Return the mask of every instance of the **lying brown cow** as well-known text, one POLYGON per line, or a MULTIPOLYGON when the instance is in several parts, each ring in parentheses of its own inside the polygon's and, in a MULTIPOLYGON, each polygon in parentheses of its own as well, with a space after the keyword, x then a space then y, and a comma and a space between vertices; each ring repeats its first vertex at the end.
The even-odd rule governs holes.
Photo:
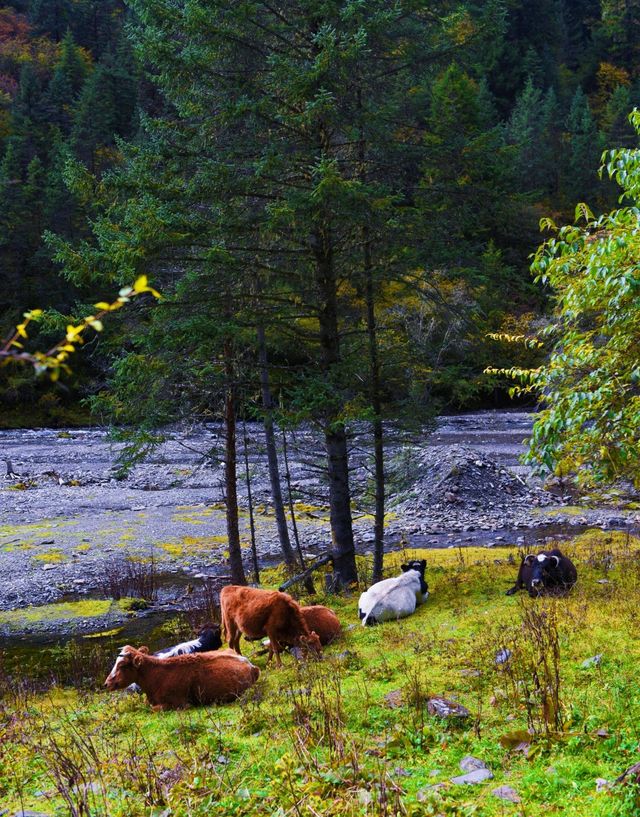
POLYGON ((318 636, 323 647, 331 643, 339 637, 341 633, 341 624, 335 613, 330 609, 321 605, 303 606, 301 610, 309 630, 314 631, 318 636))
POLYGON ((298 646, 305 652, 313 651, 319 655, 321 651, 321 643, 317 634, 309 629, 299 606, 292 597, 285 593, 234 585, 228 585, 221 590, 220 597, 222 624, 230 647, 240 655, 240 637, 243 633, 248 639, 269 638, 269 662, 274 654, 277 666, 281 666, 280 652, 284 646, 298 646))
POLYGON ((135 682, 146 695, 153 710, 180 709, 192 705, 229 702, 235 700, 259 678, 259 670, 246 659, 229 650, 161 658, 150 655, 147 647, 135 648, 131 646, 124 646, 104 684, 109 691, 124 689, 135 682))

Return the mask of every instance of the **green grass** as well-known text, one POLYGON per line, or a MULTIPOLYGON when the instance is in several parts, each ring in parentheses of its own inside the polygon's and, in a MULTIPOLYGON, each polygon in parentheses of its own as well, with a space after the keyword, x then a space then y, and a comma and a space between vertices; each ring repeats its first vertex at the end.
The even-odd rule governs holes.
POLYGON ((575 817, 620 817, 637 813, 636 792, 624 787, 597 793, 595 778, 614 779, 628 766, 640 759, 640 644, 636 637, 640 587, 640 542, 618 533, 593 531, 562 547, 578 564, 581 580, 569 598, 504 597, 518 570, 504 550, 470 549, 425 552, 431 598, 409 619, 365 629, 357 621, 357 596, 326 600, 345 624, 344 639, 326 650, 323 661, 298 666, 289 656, 283 669, 265 668, 264 656, 255 656, 256 644, 245 644, 245 651, 264 670, 256 687, 238 704, 169 713, 152 713, 141 697, 53 688, 46 694, 25 694, 15 685, 7 689, 0 710, 0 802, 9 809, 23 807, 67 815, 61 792, 78 806, 83 792, 78 780, 89 784, 87 813, 117 817, 171 813, 175 817, 207 815, 406 815, 477 817, 560 814, 575 817), (453 726, 429 715, 424 702, 432 694, 457 699, 473 713, 465 723, 453 726), (485 760, 495 779, 471 788, 449 784, 467 753, 485 760), (520 806, 496 799, 490 791, 503 784, 515 788, 522 799, 520 806), (495 655, 502 646, 513 651, 509 665, 496 665, 495 655), (553 688, 559 682, 559 727, 554 723, 553 688), (604 654, 600 665, 583 668, 581 663, 598 652, 604 654), (552 658, 554 644, 558 651, 557 667, 552 658), (47 792, 46 803, 35 792, 47 792))

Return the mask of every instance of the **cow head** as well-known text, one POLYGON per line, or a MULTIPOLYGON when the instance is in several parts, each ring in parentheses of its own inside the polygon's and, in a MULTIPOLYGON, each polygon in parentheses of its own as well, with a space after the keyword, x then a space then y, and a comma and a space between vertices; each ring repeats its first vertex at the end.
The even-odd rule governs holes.
POLYGON ((144 656, 148 655, 149 651, 147 647, 142 647, 137 650, 133 647, 128 645, 122 648, 110 673, 105 680, 104 685, 107 689, 112 691, 126 688, 137 680, 137 671, 144 661, 144 656))
POLYGON ((541 553, 539 554, 529 554, 523 561, 529 570, 529 574, 527 584, 527 590, 531 596, 539 595, 543 591, 546 586, 558 583, 560 559, 557 555, 541 553))
POLYGON ((420 591, 423 596, 428 595, 428 584, 426 583, 424 575, 426 567, 426 559, 420 560, 412 560, 407 563, 401 565, 401 569, 404 573, 410 570, 418 571, 420 578, 420 591))
POLYGON ((215 628, 203 628, 199 634, 200 645, 201 643, 200 651, 205 652, 219 650, 222 646, 222 640, 220 631, 220 627, 216 626, 215 628))
POLYGON ((300 635, 300 643, 303 650, 306 654, 312 653, 319 657, 322 652, 321 640, 315 631, 311 631, 308 635, 300 635))

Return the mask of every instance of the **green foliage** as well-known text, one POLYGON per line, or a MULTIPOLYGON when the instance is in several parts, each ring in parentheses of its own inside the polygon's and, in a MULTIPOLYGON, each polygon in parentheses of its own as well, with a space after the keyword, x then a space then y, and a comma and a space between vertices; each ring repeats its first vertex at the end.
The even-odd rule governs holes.
MULTIPOLYGON (((562 228, 539 248, 532 268, 542 284, 550 287, 554 294, 554 319, 545 334, 553 344, 550 360, 533 377, 533 386, 544 398, 546 406, 535 425, 529 460, 541 468, 561 474, 574 473, 581 483, 611 482, 625 477, 640 484, 640 371, 637 358, 632 352, 640 338, 638 257, 640 252, 637 227, 640 196, 640 152, 636 149, 618 149, 603 154, 604 170, 622 189, 623 207, 596 218, 581 204, 576 210, 576 224, 562 228)), ((635 110, 630 118, 637 131, 640 127, 640 114, 635 110)))

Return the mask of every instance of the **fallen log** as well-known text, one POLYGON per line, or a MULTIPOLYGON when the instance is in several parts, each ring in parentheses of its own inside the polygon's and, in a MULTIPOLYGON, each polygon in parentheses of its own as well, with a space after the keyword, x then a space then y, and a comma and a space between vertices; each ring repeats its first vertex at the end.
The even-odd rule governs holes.
POLYGON ((295 584, 302 582, 311 577, 312 573, 319 568, 328 564, 333 564, 334 559, 333 554, 326 554, 313 561, 315 562, 302 572, 288 579, 279 587, 279 591, 283 592, 290 587, 295 584))

